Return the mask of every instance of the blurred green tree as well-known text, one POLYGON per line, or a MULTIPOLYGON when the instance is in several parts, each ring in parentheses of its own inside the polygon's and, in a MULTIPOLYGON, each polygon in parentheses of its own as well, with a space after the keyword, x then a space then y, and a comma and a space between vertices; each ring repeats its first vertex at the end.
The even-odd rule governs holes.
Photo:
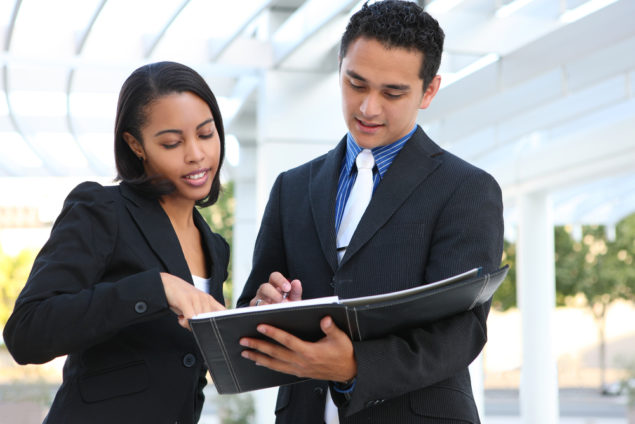
POLYGON ((11 256, 2 251, 0 246, 0 327, 4 327, 14 307, 15 302, 27 279, 34 261, 37 251, 30 249, 25 249, 21 251, 15 256, 11 256))
POLYGON ((509 265, 510 269, 504 281, 495 293, 492 302, 492 308, 497 310, 504 311, 516 306, 517 302, 516 275, 515 271, 516 261, 516 244, 504 240, 502 260, 502 265, 509 265))
POLYGON ((619 221, 615 227, 615 239, 607 237, 607 228, 603 226, 582 226, 582 240, 577 241, 570 237, 571 227, 565 227, 561 230, 560 244, 556 246, 557 259, 556 266, 557 286, 561 296, 583 295, 586 305, 592 313, 598 328, 601 388, 605 385, 606 359, 606 314, 610 305, 619 299, 635 302, 635 269, 633 265, 635 250, 635 213, 619 221))
MULTIPOLYGON (((213 231, 219 234, 226 240, 230 247, 230 252, 232 252, 233 231, 235 206, 234 191, 234 182, 224 184, 218 200, 215 204, 209 207, 199 209, 201 214, 213 231)), ((225 303, 228 307, 232 305, 232 284, 233 280, 232 265, 232 258, 233 254, 230 254, 230 259, 228 267, 228 276, 223 289, 225 299, 225 303)))
MULTIPOLYGON (((607 229, 603 226, 582 226, 581 231, 581 239, 577 240, 573 236, 573 226, 558 226, 554 228, 555 246, 556 304, 561 307, 580 294, 583 298, 585 304, 592 313, 598 328, 601 386, 605 385, 606 355, 606 342, 605 338, 607 310, 612 303, 619 299, 635 302, 635 269, 633 265, 635 253, 635 213, 626 217, 615 225, 615 238, 607 238, 607 229)), ((516 245, 505 241, 502 262, 510 265, 512 269, 504 282, 494 295, 492 306, 499 310, 506 310, 516 306, 516 284, 515 271, 516 245)))

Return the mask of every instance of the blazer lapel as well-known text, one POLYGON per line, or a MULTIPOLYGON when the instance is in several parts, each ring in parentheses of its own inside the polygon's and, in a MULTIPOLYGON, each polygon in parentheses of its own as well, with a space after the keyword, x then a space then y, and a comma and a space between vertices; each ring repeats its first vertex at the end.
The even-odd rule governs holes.
POLYGON ((194 221, 201 234, 204 245, 207 253, 212 259, 211 268, 211 272, 209 276, 211 282, 216 282, 218 281, 223 282, 223 269, 220 267, 221 261, 218 255, 218 251, 213 244, 212 237, 213 237, 211 229, 198 210, 194 210, 194 221))
POLYGON ((138 194, 127 183, 121 183, 120 186, 123 197, 127 200, 125 203, 128 210, 142 233, 148 244, 163 264, 165 268, 168 272, 181 278, 193 284, 192 278, 176 234, 169 219, 157 200, 148 199, 138 194))
POLYGON ((323 252, 334 273, 338 267, 336 247, 335 220, 335 203, 337 192, 337 187, 342 159, 344 155, 346 147, 346 137, 344 137, 336 147, 336 148, 328 152, 322 161, 318 161, 311 165, 309 180, 309 200, 314 221, 320 241, 323 252))
POLYGON ((390 218, 401 206, 411 194, 441 162, 436 157, 444 151, 430 139, 426 135, 420 127, 411 138, 395 158, 375 192, 350 242, 345 254, 340 263, 340 267, 365 244, 390 218))

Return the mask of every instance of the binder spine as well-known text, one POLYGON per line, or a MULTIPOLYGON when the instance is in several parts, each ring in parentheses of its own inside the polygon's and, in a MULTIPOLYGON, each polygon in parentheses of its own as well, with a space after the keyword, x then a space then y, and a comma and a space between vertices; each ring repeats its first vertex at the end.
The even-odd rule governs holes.
POLYGON ((490 279, 490 275, 488 274, 483 279, 479 292, 480 293, 476 296, 475 296, 474 300, 467 310, 469 310, 473 309, 477 304, 483 303, 487 300, 486 295, 487 297, 487 293, 485 291, 489 283, 490 279))
POLYGON ((361 329, 358 318, 357 309, 356 307, 346 307, 345 312, 346 310, 346 317, 348 322, 349 334, 351 340, 356 341, 362 341, 361 329))
MULTIPOLYGON (((222 351, 223 357, 229 371, 232 380, 233 386, 233 390, 229 393, 237 393, 241 392, 241 388, 230 358, 223 340, 221 333, 218 328, 216 320, 210 319, 216 338, 222 351)), ((219 392, 227 392, 227 390, 223 390, 219 387, 219 392)))

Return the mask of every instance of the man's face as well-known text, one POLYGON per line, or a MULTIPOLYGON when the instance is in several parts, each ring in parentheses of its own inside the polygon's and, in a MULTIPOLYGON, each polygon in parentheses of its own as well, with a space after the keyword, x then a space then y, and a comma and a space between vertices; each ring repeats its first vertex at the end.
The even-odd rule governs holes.
POLYGON ((419 51, 396 48, 388 49, 375 39, 358 38, 349 45, 346 55, 341 61, 340 72, 343 112, 347 127, 360 147, 369 148, 390 144, 404 136, 414 127, 419 109, 427 107, 438 90, 441 78, 436 76, 424 93, 423 80, 418 76, 424 55, 419 51))

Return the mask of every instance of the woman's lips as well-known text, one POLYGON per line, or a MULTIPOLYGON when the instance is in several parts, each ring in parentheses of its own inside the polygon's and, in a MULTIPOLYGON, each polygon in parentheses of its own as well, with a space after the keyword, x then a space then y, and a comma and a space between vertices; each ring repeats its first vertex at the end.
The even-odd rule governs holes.
POLYGON ((202 169, 200 170, 194 171, 184 176, 183 179, 189 184, 193 186, 199 186, 204 185, 207 181, 209 177, 209 169, 202 169))

